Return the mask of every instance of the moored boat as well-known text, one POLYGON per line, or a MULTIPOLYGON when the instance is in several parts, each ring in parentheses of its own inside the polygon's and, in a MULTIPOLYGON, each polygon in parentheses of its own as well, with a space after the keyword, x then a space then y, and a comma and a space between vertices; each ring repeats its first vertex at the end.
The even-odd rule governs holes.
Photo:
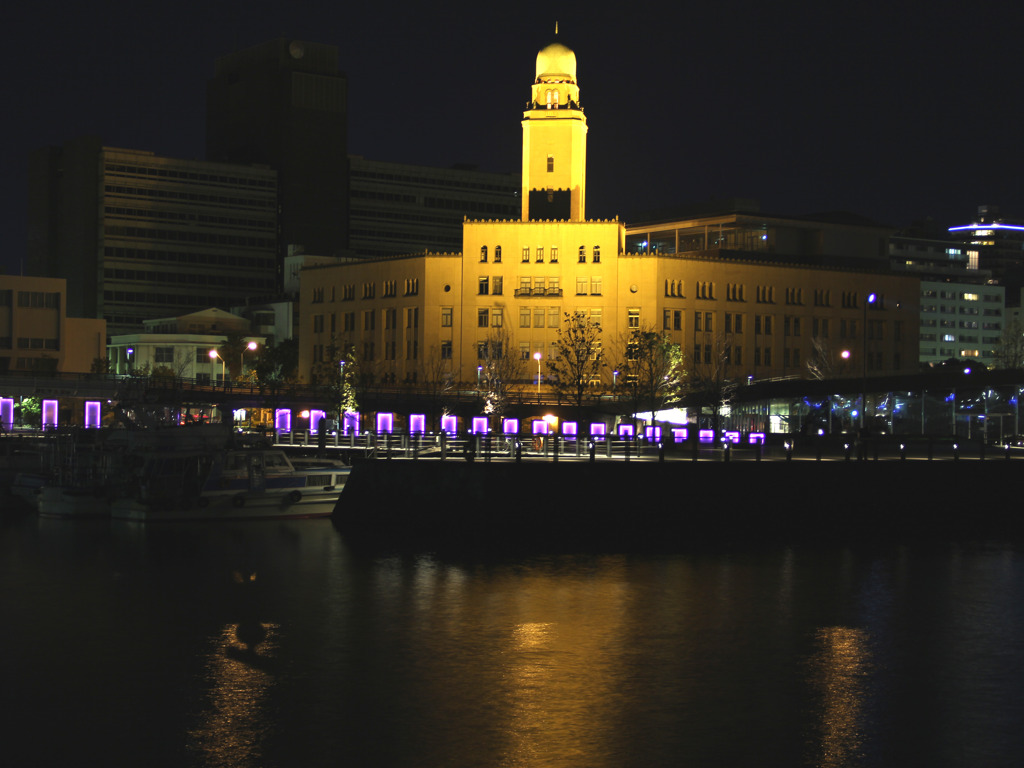
POLYGON ((171 521, 311 517, 322 517, 331 515, 349 473, 349 467, 337 461, 309 461, 293 464, 281 449, 242 449, 215 451, 153 453, 146 457, 140 472, 138 491, 133 497, 113 500, 110 509, 113 518, 142 521, 171 521))

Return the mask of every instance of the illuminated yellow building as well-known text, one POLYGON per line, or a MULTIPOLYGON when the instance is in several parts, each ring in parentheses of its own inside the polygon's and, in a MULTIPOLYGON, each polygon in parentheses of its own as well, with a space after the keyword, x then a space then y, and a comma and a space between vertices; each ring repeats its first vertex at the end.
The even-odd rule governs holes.
POLYGON ((759 217, 752 223, 736 215, 701 221, 671 221, 659 225, 659 233, 673 232, 673 248, 651 248, 648 239, 614 219, 589 221, 585 217, 586 123, 580 103, 574 52, 557 42, 538 53, 531 101, 523 119, 522 219, 464 221, 462 254, 424 254, 312 267, 302 271, 300 372, 310 380, 337 363, 339 350, 352 346, 365 372, 385 383, 424 382, 444 374, 459 382, 475 382, 480 361, 489 355, 516 355, 524 361, 523 383, 536 374, 535 353, 549 359, 566 313, 581 311, 600 325, 610 365, 604 379, 610 385, 616 346, 632 327, 664 330, 683 347, 689 368, 718 364, 729 378, 808 376, 807 362, 815 355, 835 356, 834 375, 916 371, 918 281, 887 273, 886 230, 862 225, 759 217))

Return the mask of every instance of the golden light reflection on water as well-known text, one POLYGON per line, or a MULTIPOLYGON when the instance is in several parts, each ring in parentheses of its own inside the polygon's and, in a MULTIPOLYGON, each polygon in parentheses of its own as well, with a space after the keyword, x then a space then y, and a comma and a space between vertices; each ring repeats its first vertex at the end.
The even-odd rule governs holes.
POLYGON ((811 678, 820 700, 820 717, 817 725, 816 764, 822 768, 846 767, 858 764, 863 755, 864 731, 865 689, 866 678, 872 666, 867 633, 861 629, 835 626, 820 629, 816 636, 818 650, 811 662, 812 669, 811 678))
POLYGON ((266 706, 268 689, 274 678, 268 667, 277 650, 279 625, 270 623, 229 623, 211 640, 213 644, 207 666, 207 679, 210 687, 208 708, 200 715, 201 725, 189 734, 191 747, 203 755, 204 765, 243 768, 261 765, 261 744, 267 728, 266 706))

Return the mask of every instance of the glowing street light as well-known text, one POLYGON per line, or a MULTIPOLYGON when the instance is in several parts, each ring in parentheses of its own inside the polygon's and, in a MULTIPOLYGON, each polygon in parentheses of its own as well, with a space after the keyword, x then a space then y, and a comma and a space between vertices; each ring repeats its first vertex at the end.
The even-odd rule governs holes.
POLYGON ((214 363, 215 359, 220 359, 222 364, 222 382, 225 378, 225 364, 224 360, 215 349, 211 349, 208 354, 211 361, 211 377, 214 377, 215 372, 214 363))
POLYGON ((537 377, 537 390, 538 400, 540 400, 541 374, 541 362, 542 356, 540 351, 535 352, 533 356, 537 363, 537 368, 538 372, 537 377))
POLYGON ((241 377, 244 372, 244 352, 247 350, 251 352, 256 350, 258 347, 258 343, 255 341, 249 341, 247 345, 244 347, 240 353, 240 363, 239 376, 241 377))

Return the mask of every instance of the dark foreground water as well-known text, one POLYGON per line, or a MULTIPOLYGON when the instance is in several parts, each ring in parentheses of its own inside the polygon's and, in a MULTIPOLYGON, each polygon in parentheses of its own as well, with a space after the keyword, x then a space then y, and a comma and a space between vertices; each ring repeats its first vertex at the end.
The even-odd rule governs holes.
POLYGON ((666 555, 613 555, 500 559, 354 554, 328 521, 267 522, 185 528, 27 520, 0 528, 0 764, 7 766, 800 766, 1019 766, 1024 752, 1024 559, 1019 549, 1002 543, 928 544, 878 547, 772 546, 666 555))

